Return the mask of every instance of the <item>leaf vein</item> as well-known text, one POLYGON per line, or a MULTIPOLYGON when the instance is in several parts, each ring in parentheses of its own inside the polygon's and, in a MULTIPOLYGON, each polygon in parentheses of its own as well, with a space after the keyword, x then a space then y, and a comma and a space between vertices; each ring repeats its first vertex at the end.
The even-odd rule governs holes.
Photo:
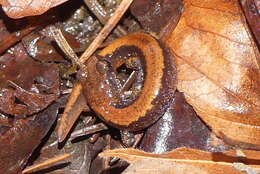
POLYGON ((257 107, 255 108, 260 108, 260 106, 257 105, 243 98, 242 97, 235 94, 231 91, 225 87, 220 85, 213 79, 208 76, 203 72, 191 63, 184 58, 179 55, 173 50, 172 50, 175 56, 182 60, 183 61, 198 72, 208 79, 210 81, 213 83, 228 94, 232 96, 240 101, 245 102, 250 105, 257 107))
POLYGON ((249 44, 237 41, 232 39, 228 37, 215 32, 210 31, 195 27, 187 23, 186 18, 185 21, 186 26, 187 26, 192 29, 195 30, 203 32, 212 34, 222 38, 226 39, 230 41, 238 44, 247 46, 252 47, 251 44, 249 44))
POLYGON ((230 11, 226 11, 215 8, 206 7, 195 5, 191 2, 190 5, 197 8, 206 9, 216 11, 223 13, 226 13, 236 16, 240 15, 240 13, 234 13, 230 11))

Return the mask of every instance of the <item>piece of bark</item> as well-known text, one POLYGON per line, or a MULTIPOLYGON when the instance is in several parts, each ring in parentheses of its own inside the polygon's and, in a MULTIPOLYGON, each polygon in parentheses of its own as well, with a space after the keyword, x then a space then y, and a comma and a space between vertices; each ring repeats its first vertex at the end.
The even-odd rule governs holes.
POLYGON ((81 84, 80 83, 76 83, 71 93, 68 101, 65 108, 64 112, 60 118, 59 121, 59 125, 57 129, 57 131, 58 141, 60 142, 64 141, 71 129, 80 115, 83 111, 88 111, 90 110, 88 106, 87 105, 86 100, 83 94, 82 88, 83 88, 81 84))

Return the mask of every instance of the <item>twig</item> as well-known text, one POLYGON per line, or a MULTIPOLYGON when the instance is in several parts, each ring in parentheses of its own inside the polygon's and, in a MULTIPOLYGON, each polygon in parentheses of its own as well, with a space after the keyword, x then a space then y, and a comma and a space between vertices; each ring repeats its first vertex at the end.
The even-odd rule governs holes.
POLYGON ((142 133, 138 134, 136 134, 135 137, 135 141, 132 147, 135 148, 137 147, 143 137, 144 134, 142 133))
MULTIPOLYGON (((109 128, 102 123, 100 123, 95 125, 85 127, 81 129, 75 131, 71 133, 71 135, 68 140, 69 141, 71 141, 76 138, 81 136, 93 134, 94 136, 96 132, 97 133, 103 130, 105 130, 109 128)), ((45 146, 44 145, 43 150, 56 145, 60 142, 58 140, 53 142, 47 146, 45 146)))
POLYGON ((137 71, 133 71, 128 78, 121 89, 120 88, 120 93, 122 93, 126 91, 130 88, 137 76, 137 71))
POLYGON ((84 63, 96 50, 99 47, 109 34, 119 21, 126 11, 132 2, 134 0, 123 0, 119 6, 114 13, 112 17, 111 17, 95 39, 87 49, 82 55, 80 59, 81 63, 85 64, 84 63))
MULTIPOLYGON (((99 0, 84 0, 85 3, 88 7, 94 14, 103 25, 105 25, 109 19, 109 14, 107 12, 98 1, 99 0)), ((115 29, 114 31, 117 36, 120 37, 126 35, 127 33, 123 28, 122 26, 118 25, 115 29)))
POLYGON ((76 138, 80 136, 92 134, 100 131, 108 129, 108 127, 102 123, 98 123, 100 124, 97 124, 83 128, 79 130, 75 131, 71 134, 70 138, 76 138))
POLYGON ((70 157, 72 155, 70 154, 65 154, 63 155, 49 159, 39 164, 34 165, 29 167, 22 171, 22 174, 36 172, 34 171, 38 170, 54 165, 56 163, 66 159, 70 157))
POLYGON ((53 36, 56 42, 61 49, 66 55, 67 56, 71 59, 73 63, 75 63, 81 67, 85 66, 80 62, 78 57, 69 44, 62 33, 63 32, 59 29, 53 26, 51 28, 50 26, 51 33, 52 31, 52 36, 53 36))
POLYGON ((94 13, 94 14, 102 24, 105 24, 109 19, 109 18, 106 11, 105 10, 97 0, 84 0, 85 3, 91 12, 94 13))

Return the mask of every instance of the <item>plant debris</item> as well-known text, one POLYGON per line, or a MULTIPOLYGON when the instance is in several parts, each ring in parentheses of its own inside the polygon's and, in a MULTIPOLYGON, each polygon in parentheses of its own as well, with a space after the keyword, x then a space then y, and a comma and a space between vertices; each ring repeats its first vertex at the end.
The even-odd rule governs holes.
POLYGON ((259 109, 260 94, 259 88, 260 70, 259 37, 260 5, 257 0, 224 1, 220 0, 148 0, 81 0, 77 1, 59 0, 0 0, 2 7, 0 13, 0 173, 9 174, 19 174, 29 172, 36 166, 43 166, 32 173, 39 174, 96 174, 179 173, 217 174, 221 173, 240 174, 260 174, 260 128, 259 109), (129 117, 136 111, 152 111, 141 102, 137 106, 133 105, 143 91, 143 102, 151 95, 159 95, 160 100, 152 103, 153 107, 162 106, 163 110, 156 112, 156 118, 148 128, 144 123, 153 118, 144 118, 134 123, 146 129, 119 130, 100 115, 91 103, 89 91, 96 92, 105 89, 104 94, 96 98, 101 107, 106 94, 113 100, 103 107, 106 112, 110 106, 118 109, 118 114, 113 113, 116 119, 125 121, 125 117, 119 117, 122 109, 135 107, 124 115, 129 117), (157 55, 163 51, 162 61, 148 67, 136 54, 123 54, 118 50, 135 46, 135 50, 143 57, 142 45, 135 44, 141 40, 151 55, 157 55), (98 82, 98 76, 106 71, 103 86, 89 88, 90 78, 94 82, 98 82), (160 49, 152 50, 142 35, 153 38, 160 49), (148 83, 151 75, 155 77, 156 72, 163 72, 161 77, 154 83, 148 83), (161 90, 144 92, 143 81, 150 84, 149 90, 156 86, 161 90), (168 77, 174 80, 176 73, 178 81, 172 83, 168 81, 161 86, 161 79, 168 77), (93 76, 85 68, 96 70, 98 75, 93 76), (114 83, 112 93, 104 85, 114 83), (124 36, 124 42, 112 42, 117 38, 124 36), (70 153, 70 158, 64 159, 59 156, 70 153), (160 93, 169 88, 175 89, 171 92, 160 93), (132 102, 117 105, 120 100, 132 102), (98 60, 96 64, 90 65, 93 60, 98 60), (136 40, 131 40, 131 36, 136 36, 136 40), (87 89, 83 95, 82 88, 87 89), (143 73, 138 73, 139 67, 143 73), (131 57, 126 62, 126 57, 131 57))
MULTIPOLYGON (((241 163, 239 156, 236 155, 236 151, 228 151, 224 153, 214 153, 206 152, 194 149, 184 148, 179 148, 172 151, 166 153, 160 154, 154 154, 141 151, 133 149, 117 149, 103 152, 99 156, 106 157, 115 156, 123 159, 131 163, 130 167, 122 173, 126 174, 141 173, 152 174, 154 173, 163 174, 167 173, 176 174, 180 173, 185 174, 191 173, 216 174, 224 173, 237 174, 243 174, 246 168, 246 167, 238 167, 237 163, 241 163)), ((260 171, 260 162, 259 158, 260 152, 258 151, 244 151, 247 155, 244 159, 243 163, 246 163, 247 170, 250 169, 259 173, 260 171)))
POLYGON ((34 114, 44 109, 54 101, 58 98, 59 92, 59 78, 58 69, 55 65, 49 64, 42 64, 33 60, 29 57, 21 44, 19 44, 4 55, 0 57, 1 66, 0 79, 1 83, 0 84, 0 109, 3 113, 13 115, 21 118, 30 115, 34 114))

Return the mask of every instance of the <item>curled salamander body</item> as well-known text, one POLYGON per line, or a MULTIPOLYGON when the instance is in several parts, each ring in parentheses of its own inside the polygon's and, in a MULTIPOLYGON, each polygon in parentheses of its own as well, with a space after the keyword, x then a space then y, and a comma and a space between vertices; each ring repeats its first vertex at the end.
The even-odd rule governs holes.
POLYGON ((135 131, 141 130, 155 122, 165 111, 170 102, 173 98, 176 87, 176 69, 174 64, 174 60, 169 50, 163 47, 156 39, 149 35, 144 33, 136 33, 124 37, 117 40, 101 51, 95 56, 89 59, 84 70, 87 75, 86 78, 80 79, 83 86, 85 96, 90 107, 99 115, 101 119, 105 121, 109 124, 120 129, 135 131))

